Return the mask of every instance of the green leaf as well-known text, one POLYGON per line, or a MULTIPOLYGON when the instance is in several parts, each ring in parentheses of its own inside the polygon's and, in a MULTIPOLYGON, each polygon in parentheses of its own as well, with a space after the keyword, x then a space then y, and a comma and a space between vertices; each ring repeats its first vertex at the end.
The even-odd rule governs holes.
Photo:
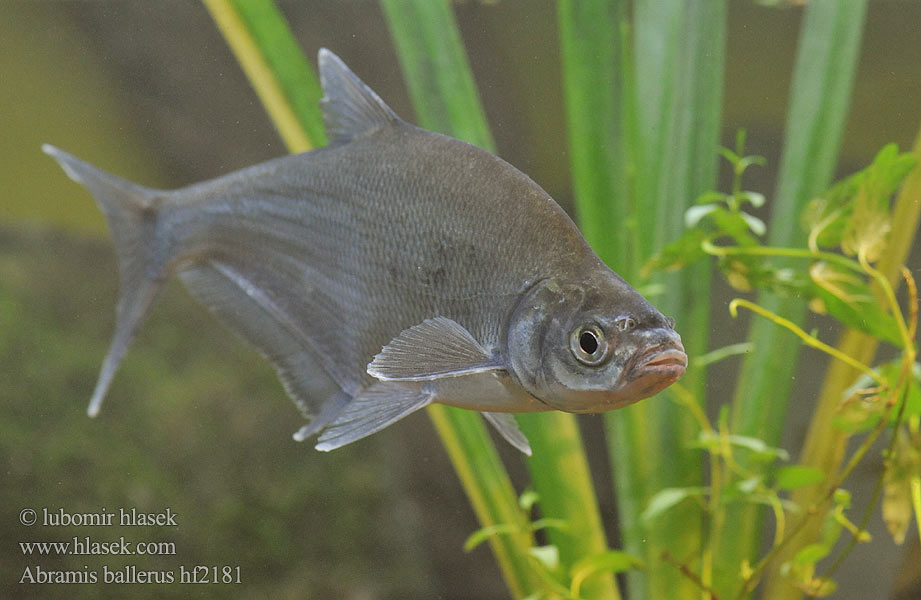
POLYGON ((895 144, 889 144, 880 151, 869 166, 834 185, 827 191, 811 200, 803 213, 803 222, 818 247, 832 249, 845 244, 852 253, 856 253, 858 237, 872 233, 871 231, 857 232, 869 228, 865 221, 868 217, 877 220, 880 216, 889 214, 889 199, 917 162, 912 154, 899 154, 895 144))
POLYGON ((750 231, 758 236, 763 236, 766 232, 766 225, 761 219, 745 212, 739 212, 739 214, 747 224, 750 231))
POLYGON ((727 205, 729 196, 723 192, 715 191, 707 191, 698 196, 695 202, 696 205, 711 204, 727 205))
POLYGON ((901 345, 901 337, 895 318, 881 308, 876 296, 868 283, 853 272, 820 260, 809 268, 810 278, 815 285, 804 291, 822 301, 822 308, 841 323, 864 332, 878 339, 897 346, 901 345))
POLYGON ((559 549, 553 545, 546 545, 533 547, 529 549, 528 553, 547 569, 554 572, 560 565, 560 556, 559 549))
POLYGON ((697 487, 686 487, 682 488, 666 488, 660 491, 653 496, 645 510, 641 514, 640 519, 647 524, 687 498, 696 497, 700 497, 707 493, 707 488, 697 487))
POLYGON ((637 253, 637 228, 630 223, 635 219, 633 202, 635 166, 628 145, 632 139, 630 98, 631 86, 625 36, 625 6, 620 2, 605 0, 559 0, 557 4, 567 131, 575 205, 580 228, 588 241, 610 267, 626 276, 635 269, 640 258, 637 253))
POLYGON ((901 427, 893 434, 897 436, 892 453, 886 462, 884 476, 884 493, 881 507, 883 519, 896 544, 902 544, 906 536, 913 512, 912 478, 917 478, 921 472, 921 436, 917 433, 910 433, 907 427, 901 427))
MULTIPOLYGON (((869 430, 876 426, 886 410, 886 403, 879 393, 861 393, 873 391, 879 386, 866 374, 860 376, 854 384, 842 393, 841 406, 834 420, 834 425, 843 431, 851 433, 869 430)), ((921 364, 915 363, 912 377, 908 382, 908 387, 903 418, 921 414, 921 364)), ((889 389, 895 389, 899 381, 901 369, 901 358, 897 358, 872 370, 885 380, 889 389)), ((890 411, 890 423, 894 424, 898 416, 897 411, 890 411)))
POLYGON ((271 0, 203 0, 234 52, 282 137, 292 152, 300 152, 325 144, 324 126, 318 104, 321 94, 319 83, 283 16, 271 0))
POLYGON ((738 481, 735 485, 744 495, 751 495, 756 491, 762 481, 762 476, 754 476, 738 481))
POLYGON ((642 561, 635 556, 625 552, 613 550, 603 552, 588 556, 579 561, 570 569, 571 581, 571 597, 580 597, 581 588, 584 581, 594 575, 602 573, 610 573, 614 574, 634 569, 641 569, 644 565, 642 561))
POLYGON ((494 145, 477 92, 459 31, 449 2, 445 0, 381 0, 381 6, 386 17, 420 126, 461 139, 493 152, 494 145))
POLYGON ((658 253, 646 262, 642 270, 645 275, 655 271, 674 271, 704 259, 707 255, 702 248, 703 241, 709 238, 709 234, 702 230, 697 228, 687 230, 677 239, 665 247, 658 253))
POLYGON ((543 529, 553 529, 567 531, 571 529, 569 523, 561 519, 551 518, 544 518, 533 521, 530 526, 532 531, 537 531, 543 529))
POLYGON ((760 193, 751 191, 744 191, 735 196, 744 202, 750 203, 753 207, 759 208, 765 204, 766 200, 764 195, 760 193))
POLYGON ((684 220, 686 228, 693 228, 706 216, 712 212, 720 208, 720 204, 711 203, 706 204, 700 204, 689 207, 685 212, 685 216, 684 220))
POLYGON ((839 488, 834 491, 833 495, 833 499, 835 504, 843 509, 850 508, 851 502, 851 493, 847 490, 839 488))
POLYGON ((891 226, 890 219, 890 199, 898 186, 914 165, 915 159, 910 155, 899 155, 897 148, 893 143, 883 148, 877 155, 873 163, 863 174, 853 202, 852 213, 842 234, 841 247, 844 252, 850 254, 864 253, 870 262, 875 262, 886 247, 891 226))
POLYGON ((784 449, 770 446, 760 439, 748 436, 734 435, 721 436, 715 433, 707 431, 702 431, 694 442, 690 443, 688 447, 697 448, 705 448, 712 452, 719 449, 722 444, 727 443, 732 446, 745 449, 751 451, 758 460, 764 461, 777 459, 788 460, 790 455, 784 449))
POLYGON ((477 530, 466 539, 463 546, 464 552, 469 552, 473 550, 484 542, 496 536, 501 535, 514 533, 518 532, 520 528, 514 524, 508 523, 502 523, 483 527, 477 530))
POLYGON ((743 215, 744 213, 732 211, 724 208, 720 208, 711 212, 708 216, 710 217, 718 233, 730 237, 740 246, 753 246, 758 244, 758 240, 749 234, 752 230, 749 223, 743 215))
POLYGON ((783 466, 775 473, 775 485, 778 489, 785 490, 791 490, 819 483, 826 479, 826 474, 817 468, 798 465, 783 466))
POLYGON ((521 494, 519 498, 519 505, 524 511, 529 513, 533 507, 539 500, 539 494, 532 489, 528 489, 521 494))
POLYGON ((794 560, 796 565, 813 565, 824 558, 829 554, 831 549, 826 545, 819 543, 814 543, 804 547, 796 553, 794 560))

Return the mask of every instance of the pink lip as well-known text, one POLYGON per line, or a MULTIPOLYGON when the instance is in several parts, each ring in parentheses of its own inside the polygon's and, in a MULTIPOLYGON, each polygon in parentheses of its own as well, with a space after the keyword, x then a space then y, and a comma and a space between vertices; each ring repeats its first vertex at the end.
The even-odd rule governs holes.
POLYGON ((687 356, 680 345, 664 344, 651 347, 635 358, 632 364, 623 373, 631 388, 638 388, 644 381, 646 386, 640 394, 646 397, 666 387, 681 377, 686 370, 688 361, 687 356))
POLYGON ((688 361, 687 356, 683 351, 676 348, 666 348, 658 347, 646 352, 640 359, 635 367, 638 370, 642 370, 666 368, 684 371, 686 369, 688 361))

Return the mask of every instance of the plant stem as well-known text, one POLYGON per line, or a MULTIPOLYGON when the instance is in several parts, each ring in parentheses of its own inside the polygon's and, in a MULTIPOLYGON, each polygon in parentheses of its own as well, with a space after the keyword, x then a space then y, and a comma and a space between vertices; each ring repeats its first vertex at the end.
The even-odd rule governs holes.
POLYGON ((508 534, 490 536, 489 541, 497 561, 513 597, 521 598, 542 588, 538 576, 528 558, 527 551, 534 543, 526 516, 517 505, 514 489, 489 437, 478 415, 471 412, 436 404, 429 406, 428 413, 439 434, 480 523, 484 527, 509 524, 513 526, 508 534))
POLYGON ((778 325, 787 329, 802 339, 804 343, 828 354, 872 378, 880 384, 884 384, 885 380, 869 367, 812 336, 790 321, 765 309, 754 303, 746 300, 737 298, 731 301, 729 307, 730 312, 733 317, 737 317, 737 306, 743 306, 772 321, 778 325))
POLYGON ((218 26, 290 152, 303 152, 325 144, 322 118, 317 107, 321 94, 317 80, 284 19, 271 0, 202 0, 218 26))

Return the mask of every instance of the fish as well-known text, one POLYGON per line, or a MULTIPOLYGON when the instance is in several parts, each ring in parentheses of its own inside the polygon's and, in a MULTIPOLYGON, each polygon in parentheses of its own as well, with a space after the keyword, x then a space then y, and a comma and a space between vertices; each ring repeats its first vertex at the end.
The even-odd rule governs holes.
POLYGON ((534 181, 504 160, 476 146, 416 127, 401 119, 332 52, 324 48, 318 54, 327 147, 281 157, 173 191, 157 190, 131 183, 46 143, 43 148, 72 179, 88 189, 104 215, 115 247, 120 281, 115 330, 90 401, 88 415, 97 415, 118 367, 165 284, 174 274, 200 303, 271 362, 306 422, 292 437, 300 442, 317 435, 316 449, 331 451, 372 434, 435 402, 480 412, 510 444, 530 456, 531 449, 513 414, 557 410, 572 413, 599 413, 620 408, 654 395, 683 376, 688 359, 673 320, 666 317, 596 255, 566 212, 534 181))

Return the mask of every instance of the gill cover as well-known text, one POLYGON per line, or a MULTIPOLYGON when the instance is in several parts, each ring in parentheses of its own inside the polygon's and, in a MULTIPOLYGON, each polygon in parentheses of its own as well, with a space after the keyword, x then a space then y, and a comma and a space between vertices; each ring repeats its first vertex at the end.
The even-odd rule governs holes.
MULTIPOLYGON (((552 407, 558 408, 552 397, 555 386, 548 378, 547 372, 550 367, 547 346, 557 340, 547 339, 552 337, 553 332, 561 330, 570 319, 572 310, 567 310, 566 296, 563 287, 554 280, 542 280, 537 283, 524 295, 511 315, 508 328, 507 347, 508 364, 511 373, 528 393, 552 407)), ((578 289, 573 286, 566 286, 568 292, 581 296, 578 289)))

